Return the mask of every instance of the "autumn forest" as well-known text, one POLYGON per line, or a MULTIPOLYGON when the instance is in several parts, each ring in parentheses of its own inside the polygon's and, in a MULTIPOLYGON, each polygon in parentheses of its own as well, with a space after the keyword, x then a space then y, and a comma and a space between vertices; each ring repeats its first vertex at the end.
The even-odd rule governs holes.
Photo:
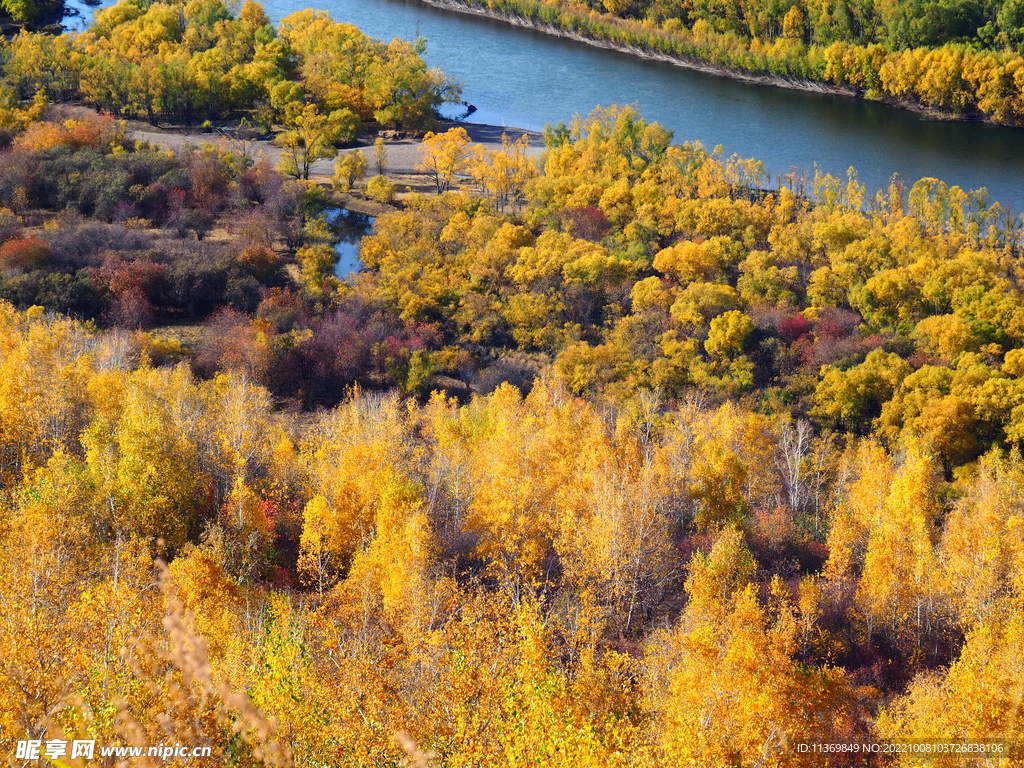
POLYGON ((855 175, 795 174, 771 180, 759 162, 683 142, 630 107, 608 107, 546 128, 540 153, 527 135, 478 146, 462 127, 439 123, 436 107, 460 98, 459 85, 424 62, 422 43, 378 42, 321 12, 301 11, 274 25, 256 3, 124 1, 97 12, 90 32, 58 36, 23 31, 1 47, 0 126, 0 763, 12 765, 419 766, 445 767, 915 766, 919 757, 796 752, 796 743, 995 739, 1024 744, 1024 220, 986 196, 929 178, 871 193, 855 175), (212 759, 14 759, 22 739, 211 745, 212 759), (357 275, 336 276, 337 210, 343 205, 374 212, 357 275), (390 168, 384 135, 418 135, 417 187, 390 168), (192 131, 177 151, 136 138, 147 122, 192 131), (194 132, 215 121, 236 126, 224 136, 194 132), (277 147, 277 164, 254 149, 277 147))

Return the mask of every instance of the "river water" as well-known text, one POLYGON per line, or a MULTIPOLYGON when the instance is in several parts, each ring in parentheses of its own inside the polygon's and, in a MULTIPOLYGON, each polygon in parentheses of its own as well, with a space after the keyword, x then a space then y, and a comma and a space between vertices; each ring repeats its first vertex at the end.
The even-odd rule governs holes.
POLYGON ((410 0, 265 0, 265 7, 274 21, 317 2, 337 20, 354 24, 368 34, 381 39, 426 37, 428 61, 463 82, 465 100, 476 106, 472 121, 540 130, 545 124, 587 113, 597 105, 637 104, 646 119, 655 120, 674 132, 676 142, 697 140, 709 147, 721 144, 726 152, 760 159, 773 177, 793 171, 812 172, 814 167, 842 177, 852 165, 871 190, 885 186, 894 173, 908 183, 928 175, 968 189, 987 188, 991 197, 1018 211, 1024 209, 1024 130, 924 119, 913 113, 862 100, 743 83, 549 36, 484 18, 435 9, 410 0))
MULTIPOLYGON (((335 19, 354 24, 374 38, 428 38, 426 59, 463 82, 465 100, 478 108, 471 121, 535 129, 591 111, 596 105, 637 104, 645 118, 658 121, 674 132, 676 142, 698 140, 710 147, 721 144, 726 152, 762 160, 772 175, 818 167, 843 176, 851 165, 872 189, 886 185, 895 172, 909 182, 928 175, 970 189, 986 187, 993 198, 1024 210, 1024 130, 973 124, 925 120, 912 113, 861 100, 748 84, 565 40, 483 18, 431 8, 410 0, 319 0, 335 19)), ((267 12, 276 20, 308 5, 309 0, 266 0, 267 12)))
POLYGON ((349 279, 362 268, 362 263, 359 258, 359 251, 362 239, 372 231, 374 221, 373 217, 339 208, 329 210, 327 216, 328 222, 338 239, 335 248, 338 258, 335 268, 335 276, 340 279, 345 280, 349 279))

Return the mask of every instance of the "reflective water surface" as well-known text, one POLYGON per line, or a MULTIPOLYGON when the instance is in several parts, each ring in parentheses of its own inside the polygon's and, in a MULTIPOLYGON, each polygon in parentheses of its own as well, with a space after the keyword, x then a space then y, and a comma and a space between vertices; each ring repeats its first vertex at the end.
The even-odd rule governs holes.
POLYGON ((338 208, 328 212, 328 221, 332 230, 339 238, 335 246, 338 259, 335 269, 335 276, 340 279, 345 280, 363 267, 359 257, 359 249, 362 238, 372 231, 374 219, 367 215, 344 209, 338 208))

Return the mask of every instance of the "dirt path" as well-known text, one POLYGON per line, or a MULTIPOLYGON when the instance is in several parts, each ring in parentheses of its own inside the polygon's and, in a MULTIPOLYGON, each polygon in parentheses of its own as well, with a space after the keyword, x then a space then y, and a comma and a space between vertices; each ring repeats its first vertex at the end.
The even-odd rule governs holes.
MULTIPOLYGON (((243 141, 216 133, 193 132, 189 133, 157 129, 141 124, 135 124, 130 129, 129 134, 137 140, 147 142, 157 147, 179 151, 185 146, 224 142, 228 146, 255 158, 263 157, 276 165, 279 161, 282 150, 268 140, 243 141)), ((543 148, 542 136, 536 132, 519 129, 469 123, 459 123, 467 132, 473 142, 483 145, 488 151, 500 147, 502 134, 507 133, 511 139, 517 139, 525 133, 530 137, 529 155, 538 156, 543 148)), ((414 168, 421 158, 419 148, 421 141, 413 139, 386 139, 386 173, 390 176, 420 175, 414 168)), ((375 171, 373 152, 373 141, 361 140, 356 146, 340 150, 345 153, 361 149, 369 162, 368 174, 372 175, 375 171)), ((311 170, 311 176, 330 177, 333 173, 334 160, 316 160, 311 170)), ((446 129, 457 124, 444 124, 446 129)))

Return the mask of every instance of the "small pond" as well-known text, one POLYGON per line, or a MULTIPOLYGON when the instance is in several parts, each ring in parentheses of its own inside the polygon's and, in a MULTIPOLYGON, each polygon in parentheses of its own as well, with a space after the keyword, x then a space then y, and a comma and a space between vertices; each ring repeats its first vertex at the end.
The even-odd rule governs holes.
POLYGON ((359 258, 359 251, 362 238, 372 232, 374 217, 341 208, 337 208, 328 212, 328 221, 332 230, 339 238, 334 247, 338 257, 335 269, 335 275, 338 279, 347 280, 353 275, 362 269, 362 264, 359 258))

